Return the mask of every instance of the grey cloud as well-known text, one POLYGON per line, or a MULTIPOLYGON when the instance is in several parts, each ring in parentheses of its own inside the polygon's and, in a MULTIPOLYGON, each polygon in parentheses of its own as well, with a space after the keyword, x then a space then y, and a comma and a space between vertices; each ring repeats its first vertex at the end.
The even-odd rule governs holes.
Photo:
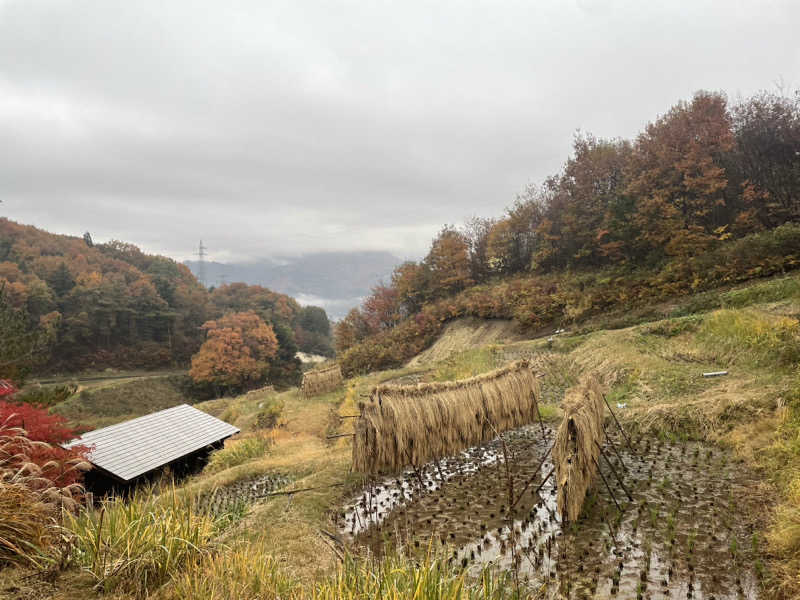
POLYGON ((526 185, 556 171, 568 154, 573 132, 578 128, 603 136, 631 136, 671 104, 701 88, 748 94, 800 71, 800 53, 794 29, 800 10, 792 1, 731 3, 724 0, 653 3, 594 0, 535 2, 161 2, 0 0, 0 197, 5 216, 57 231, 80 233, 89 228, 98 239, 121 238, 186 259, 201 236, 220 260, 325 250, 387 249, 401 256, 419 256, 440 225, 474 215, 498 215, 526 185))

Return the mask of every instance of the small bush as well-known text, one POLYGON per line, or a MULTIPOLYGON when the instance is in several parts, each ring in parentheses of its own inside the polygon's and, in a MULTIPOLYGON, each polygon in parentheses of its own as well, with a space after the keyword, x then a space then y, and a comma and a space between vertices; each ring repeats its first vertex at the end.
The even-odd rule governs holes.
POLYGON ((217 451, 212 454, 208 464, 205 468, 205 472, 210 473, 214 473, 222 471, 244 463, 252 459, 264 456, 271 446, 271 439, 264 435, 257 435, 255 436, 232 441, 229 446, 217 451))
POLYGON ((65 401, 77 392, 78 384, 71 383, 69 384, 50 386, 43 386, 39 385, 27 387, 14 398, 16 402, 45 407, 51 407, 65 401))
POLYGON ((284 402, 275 398, 270 398, 265 401, 261 409, 257 414, 254 426, 257 430, 272 429, 277 425, 284 408, 284 402))
POLYGON ((165 582, 176 572, 206 555, 210 550, 215 527, 213 519, 206 514, 197 514, 190 503, 178 499, 174 490, 162 496, 155 496, 152 490, 140 490, 128 499, 117 498, 104 500, 98 510, 67 517, 66 527, 73 535, 75 560, 95 577, 97 588, 106 592, 117 591, 143 596, 165 582))
POLYGON ((67 450, 59 445, 76 437, 76 433, 67 423, 64 417, 52 414, 42 407, 0 401, 0 423, 7 428, 17 428, 24 433, 20 436, 5 437, 6 450, 12 455, 18 453, 18 457, 9 459, 12 467, 21 468, 29 462, 38 467, 38 476, 48 479, 55 487, 66 487, 81 481, 83 472, 73 466, 84 462, 88 448, 84 446, 75 446, 67 450), (15 439, 20 445, 15 448, 15 439))
POLYGON ((662 337, 671 338, 689 332, 696 332, 702 320, 694 315, 690 317, 666 319, 644 327, 641 329, 645 333, 662 337))

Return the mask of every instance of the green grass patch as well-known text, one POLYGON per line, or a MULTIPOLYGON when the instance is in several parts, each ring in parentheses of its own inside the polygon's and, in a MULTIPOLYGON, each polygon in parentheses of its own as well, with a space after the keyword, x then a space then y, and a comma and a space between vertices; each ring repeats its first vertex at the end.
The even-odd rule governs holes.
POLYGON ((800 359, 800 328, 796 319, 774 315, 753 309, 742 309, 738 310, 724 309, 715 312, 705 318, 698 332, 698 340, 723 364, 749 363, 764 366, 782 366, 796 364, 800 359))
POLYGON ((492 345, 486 347, 467 350, 453 354, 436 365, 431 375, 432 381, 443 382, 452 381, 469 378, 479 374, 488 372, 502 365, 504 354, 500 346, 492 345))
POLYGON ((272 444, 271 439, 264 434, 231 441, 227 447, 212 453, 209 462, 203 472, 210 473, 216 473, 245 463, 253 459, 263 457, 268 451, 272 444))
POLYGON ((720 295, 721 306, 727 308, 741 308, 757 304, 800 299, 800 279, 796 276, 789 276, 758 283, 739 289, 731 290, 720 295))

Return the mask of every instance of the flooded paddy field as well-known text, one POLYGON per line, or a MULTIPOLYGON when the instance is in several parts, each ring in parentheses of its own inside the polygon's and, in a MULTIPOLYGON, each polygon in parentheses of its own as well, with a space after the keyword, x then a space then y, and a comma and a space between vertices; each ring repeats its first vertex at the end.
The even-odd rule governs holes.
POLYGON ((538 425, 506 433, 503 437, 454 457, 372 484, 337 516, 339 529, 356 544, 380 555, 386 547, 401 546, 412 552, 426 552, 431 544, 445 547, 451 559, 474 574, 487 564, 516 572, 521 584, 547 598, 632 598, 710 600, 759 598, 758 530, 749 518, 758 513, 754 475, 719 448, 695 442, 673 442, 645 438, 629 449, 622 438, 612 436, 601 460, 601 470, 577 523, 562 524, 557 510, 555 475, 542 482, 554 467, 547 454, 555 434, 549 428, 544 437, 538 425))

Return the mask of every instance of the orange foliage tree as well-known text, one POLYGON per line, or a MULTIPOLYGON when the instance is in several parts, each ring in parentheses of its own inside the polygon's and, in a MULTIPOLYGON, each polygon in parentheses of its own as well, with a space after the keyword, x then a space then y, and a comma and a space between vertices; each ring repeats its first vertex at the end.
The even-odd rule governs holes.
POLYGON ((728 181, 723 162, 723 156, 734 148, 732 125, 725 98, 719 94, 698 93, 690 103, 679 103, 664 116, 648 126, 636 142, 629 167, 632 173, 627 191, 638 199, 633 221, 641 229, 641 241, 647 250, 664 248, 668 254, 686 256, 707 250, 711 243, 725 231, 727 214, 725 196, 728 181))
POLYGON ((278 342, 273 328, 252 311, 228 314, 217 320, 207 322, 202 326, 207 332, 207 339, 192 360, 190 374, 195 382, 235 388, 259 381, 269 367, 269 362, 278 352, 278 342))
POLYGON ((468 240, 464 234, 451 227, 446 226, 433 241, 429 253, 424 262, 430 270, 433 290, 439 295, 448 295, 457 292, 475 283, 471 277, 468 240))

